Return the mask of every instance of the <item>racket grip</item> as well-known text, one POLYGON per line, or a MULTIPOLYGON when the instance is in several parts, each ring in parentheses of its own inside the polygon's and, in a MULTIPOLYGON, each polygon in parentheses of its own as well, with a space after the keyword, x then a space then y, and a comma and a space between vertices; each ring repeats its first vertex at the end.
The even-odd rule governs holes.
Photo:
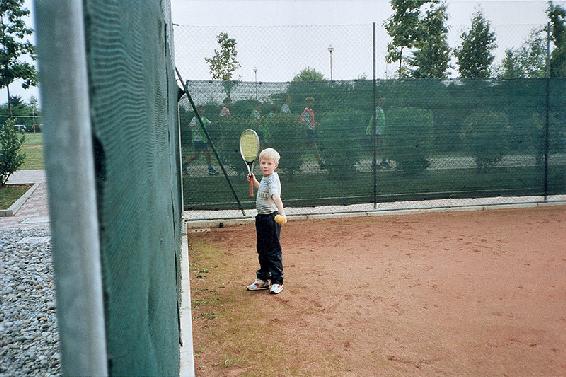
POLYGON ((251 198, 255 197, 254 196, 254 186, 253 177, 250 177, 249 185, 248 196, 251 198))

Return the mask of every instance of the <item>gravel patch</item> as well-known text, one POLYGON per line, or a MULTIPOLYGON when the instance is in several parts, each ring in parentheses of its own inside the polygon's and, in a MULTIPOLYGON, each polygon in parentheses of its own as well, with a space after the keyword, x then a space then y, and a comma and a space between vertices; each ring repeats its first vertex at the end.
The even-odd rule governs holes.
POLYGON ((55 309, 55 286, 53 272, 49 229, 45 227, 21 229, 3 229, 0 233, 0 360, 0 376, 56 376, 61 374, 60 365, 59 338, 57 327, 55 309))

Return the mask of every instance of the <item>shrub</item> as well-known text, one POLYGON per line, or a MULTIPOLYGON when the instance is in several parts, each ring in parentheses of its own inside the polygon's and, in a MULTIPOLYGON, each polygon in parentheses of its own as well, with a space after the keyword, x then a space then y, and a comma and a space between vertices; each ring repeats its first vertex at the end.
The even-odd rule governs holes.
POLYGON ((265 116, 258 120, 247 116, 233 116, 219 119, 209 127, 210 133, 223 162, 241 174, 246 172, 244 163, 239 152, 239 138, 242 131, 246 129, 252 129, 257 132, 260 139, 260 149, 271 147, 279 151, 282 156, 280 167, 290 174, 298 172, 302 164, 305 145, 305 131, 298 123, 295 115, 277 113, 270 116, 265 116))
POLYGON ((0 187, 3 187, 6 183, 11 174, 15 172, 23 163, 25 159, 25 154, 20 153, 20 149, 25 139, 25 136, 18 136, 20 135, 14 126, 15 121, 12 119, 8 119, 0 129, 0 187))
POLYGON ((257 132, 259 131, 252 123, 250 117, 233 116, 229 117, 220 117, 217 121, 212 123, 208 129, 211 137, 222 161, 240 174, 246 173, 246 168, 239 151, 239 138, 242 131, 249 128, 257 132))
POLYGON ((292 175, 299 172, 304 159, 304 155, 306 135, 304 128, 297 120, 297 115, 285 114, 277 113, 265 119, 266 127, 269 136, 266 142, 266 145, 261 148, 270 147, 275 148, 281 155, 280 169, 292 175))
MULTIPOLYGON (((545 115, 539 112, 540 113, 533 113, 526 121, 526 127, 528 131, 526 138, 526 148, 516 151, 522 153, 526 151, 533 154, 538 165, 542 165, 544 161, 545 149, 549 149, 545 151, 550 155, 554 153, 563 153, 565 144, 566 137, 560 134, 561 130, 558 114, 551 112, 548 119, 548 146, 546 143, 546 119, 545 115)), ((514 133, 515 123, 512 127, 514 133)))
POLYGON ((360 159, 362 149, 361 141, 365 137, 365 128, 367 124, 367 115, 359 111, 337 111, 326 113, 321 117, 318 138, 318 143, 322 157, 331 178, 337 179, 346 178, 353 176, 355 172, 355 165, 360 159))
POLYGON ((385 110, 385 116, 386 122, 383 137, 384 141, 383 146, 385 158, 395 161, 398 169, 407 174, 415 174, 424 171, 429 165, 428 159, 431 149, 433 128, 433 115, 431 110, 407 107, 408 108, 394 108, 385 110))
POLYGON ((507 151, 508 145, 506 141, 506 136, 508 136, 509 124, 507 116, 501 112, 485 111, 476 111, 468 116, 465 120, 463 129, 461 135, 465 149, 474 159, 478 170, 481 171, 489 167, 495 166, 503 157, 507 151))
MULTIPOLYGON (((550 112, 549 115, 548 129, 549 137, 549 153, 566 153, 566 127, 563 125, 566 123, 566 119, 564 117, 564 111, 560 112, 550 112)), ((543 126, 540 128, 544 128, 544 124, 543 126)))
POLYGON ((230 109, 232 116, 249 117, 251 113, 256 107, 259 101, 250 99, 245 99, 247 100, 242 100, 234 102, 230 107, 230 109))

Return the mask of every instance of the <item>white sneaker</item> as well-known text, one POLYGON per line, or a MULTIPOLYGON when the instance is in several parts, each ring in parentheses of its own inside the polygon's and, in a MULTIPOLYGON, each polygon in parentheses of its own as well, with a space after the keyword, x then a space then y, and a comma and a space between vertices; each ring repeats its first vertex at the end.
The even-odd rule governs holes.
POLYGON ((281 284, 279 284, 275 283, 277 284, 272 284, 270 289, 270 293, 273 294, 277 294, 281 293, 283 289, 283 285, 281 284))
POLYGON ((269 288, 269 283, 270 282, 259 279, 256 278, 256 279, 253 283, 248 286, 247 285, 247 290, 250 291, 264 290, 269 288))

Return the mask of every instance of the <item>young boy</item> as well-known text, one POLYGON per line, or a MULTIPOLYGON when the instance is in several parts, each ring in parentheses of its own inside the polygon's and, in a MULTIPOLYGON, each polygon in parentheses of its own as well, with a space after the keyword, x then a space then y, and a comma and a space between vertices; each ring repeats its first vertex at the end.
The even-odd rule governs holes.
POLYGON ((257 235, 257 249, 260 268, 257 272, 255 281, 246 288, 250 291, 255 291, 270 288, 270 294, 279 294, 283 289, 283 274, 282 253, 280 241, 281 224, 287 222, 281 198, 281 184, 278 175, 275 171, 278 166, 280 155, 274 148, 268 148, 260 152, 259 156, 260 166, 263 176, 260 183, 253 174, 248 176, 248 181, 252 181, 257 190, 257 197, 256 201, 257 213, 255 222, 257 235), (279 214, 277 223, 275 218, 279 214), (271 287, 269 281, 271 279, 271 287))

